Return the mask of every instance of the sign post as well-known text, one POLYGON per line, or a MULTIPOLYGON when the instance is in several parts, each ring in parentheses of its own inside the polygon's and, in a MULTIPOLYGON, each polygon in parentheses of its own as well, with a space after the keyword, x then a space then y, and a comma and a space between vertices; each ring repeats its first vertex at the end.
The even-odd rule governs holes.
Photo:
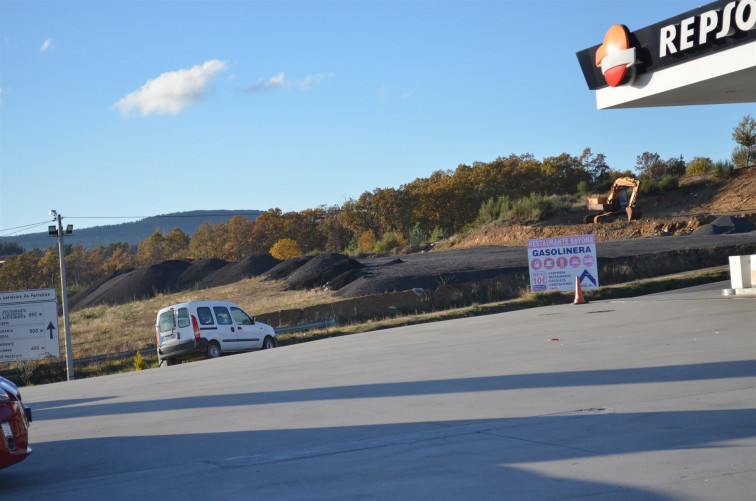
POLYGON ((531 292, 562 291, 572 291, 575 287, 575 275, 579 278, 581 288, 588 290, 599 288, 595 241, 595 235, 586 235, 541 239, 528 239, 528 256, 531 288, 531 292))
POLYGON ((56 290, 53 288, 32 290, 4 292, 0 293, 0 362, 8 362, 34 360, 38 360, 47 356, 60 357, 56 290))

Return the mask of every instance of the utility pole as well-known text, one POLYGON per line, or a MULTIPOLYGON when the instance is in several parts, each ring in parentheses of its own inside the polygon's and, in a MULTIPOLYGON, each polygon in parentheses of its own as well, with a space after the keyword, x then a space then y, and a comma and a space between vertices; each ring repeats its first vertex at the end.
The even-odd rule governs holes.
MULTIPOLYGON (((62 216, 52 209, 49 213, 54 216, 54 221, 57 221, 57 227, 49 225, 48 232, 50 236, 57 236, 60 264, 62 305, 64 320, 64 332, 65 336, 64 341, 66 353, 67 378, 68 382, 74 379, 73 360, 70 331, 67 294, 67 284, 66 280, 63 241, 63 237, 62 216)), ((73 229, 73 225, 68 225, 66 229, 66 234, 71 236, 73 229)))

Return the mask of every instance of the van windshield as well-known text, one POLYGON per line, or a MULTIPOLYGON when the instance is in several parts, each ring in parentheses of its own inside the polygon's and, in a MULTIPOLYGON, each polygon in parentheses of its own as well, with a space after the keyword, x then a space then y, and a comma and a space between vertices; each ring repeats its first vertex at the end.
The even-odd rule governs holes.
POLYGON ((175 325, 174 322, 174 314, 172 310, 161 313, 159 316, 158 321, 159 332, 168 332, 173 330, 175 325))

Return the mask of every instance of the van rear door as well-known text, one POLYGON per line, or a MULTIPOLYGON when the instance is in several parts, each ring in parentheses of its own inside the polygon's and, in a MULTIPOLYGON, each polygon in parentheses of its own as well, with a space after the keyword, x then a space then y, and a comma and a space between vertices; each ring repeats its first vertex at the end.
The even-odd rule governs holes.
POLYGON ((158 348, 165 353, 166 352, 174 351, 179 342, 179 337, 176 329, 175 314, 175 310, 171 309, 162 312, 159 314, 157 323, 158 343, 158 348))

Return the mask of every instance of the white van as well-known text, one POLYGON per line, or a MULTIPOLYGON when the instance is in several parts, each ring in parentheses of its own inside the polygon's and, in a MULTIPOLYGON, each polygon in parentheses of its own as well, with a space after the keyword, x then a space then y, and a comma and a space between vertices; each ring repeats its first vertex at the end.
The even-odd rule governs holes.
POLYGON ((195 301, 168 306, 158 312, 156 322, 156 337, 158 358, 161 365, 169 365, 184 360, 202 357, 217 358, 223 353, 238 352, 274 348, 276 344, 276 334, 271 326, 257 321, 246 313, 236 304, 224 301, 195 301))

